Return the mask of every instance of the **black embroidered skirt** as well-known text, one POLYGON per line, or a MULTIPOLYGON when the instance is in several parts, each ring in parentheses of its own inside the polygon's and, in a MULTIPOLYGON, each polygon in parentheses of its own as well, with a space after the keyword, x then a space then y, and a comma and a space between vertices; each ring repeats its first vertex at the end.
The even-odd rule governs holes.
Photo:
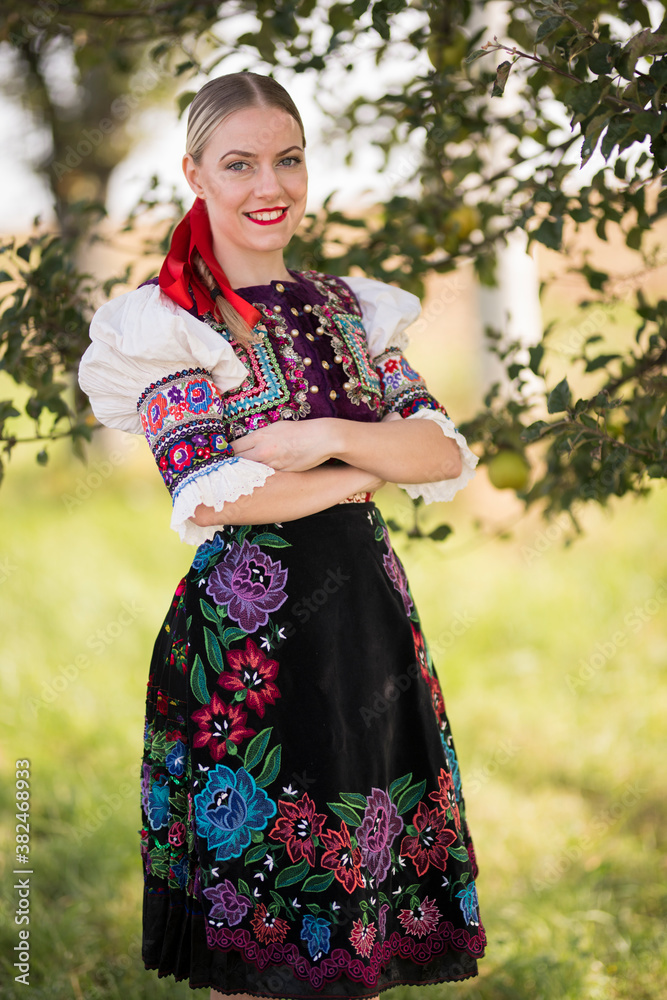
POLYGON ((144 869, 143 958, 146 967, 202 987, 266 997, 366 997, 397 984, 422 985, 474 976, 485 945, 475 886, 477 870, 466 820, 458 765, 442 696, 403 568, 392 549, 382 516, 373 503, 343 504, 286 524, 226 527, 198 549, 191 569, 180 584, 155 645, 148 686, 142 783, 142 853, 144 869))

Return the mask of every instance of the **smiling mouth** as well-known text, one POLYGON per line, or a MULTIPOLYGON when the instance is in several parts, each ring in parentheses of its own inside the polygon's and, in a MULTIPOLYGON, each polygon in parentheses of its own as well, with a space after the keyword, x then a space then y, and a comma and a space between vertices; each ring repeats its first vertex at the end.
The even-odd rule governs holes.
POLYGON ((243 213, 247 218, 257 224, 262 225, 270 225, 275 224, 283 220, 286 216, 288 209, 285 207, 278 207, 254 212, 243 213))

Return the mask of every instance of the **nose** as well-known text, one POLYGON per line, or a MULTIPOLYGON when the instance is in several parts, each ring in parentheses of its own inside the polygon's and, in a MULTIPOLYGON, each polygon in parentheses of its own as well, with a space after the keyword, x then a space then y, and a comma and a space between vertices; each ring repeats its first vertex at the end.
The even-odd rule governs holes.
POLYGON ((282 194, 282 186, 279 180, 273 163, 265 163, 258 166, 257 172, 255 178, 254 193, 256 197, 269 200, 282 194))

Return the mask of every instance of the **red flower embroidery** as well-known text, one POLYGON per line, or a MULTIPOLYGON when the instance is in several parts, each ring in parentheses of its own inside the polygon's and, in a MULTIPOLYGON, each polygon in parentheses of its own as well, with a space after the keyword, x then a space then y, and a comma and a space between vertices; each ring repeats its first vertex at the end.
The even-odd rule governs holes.
POLYGON ((400 363, 398 359, 394 358, 388 358, 382 365, 383 370, 386 372, 397 372, 400 368, 400 363))
POLYGON ((435 674, 430 676, 428 681, 430 689, 433 708, 439 720, 445 712, 445 705, 441 687, 437 677, 435 674))
POLYGON ((323 855, 321 861, 322 867, 334 870, 335 877, 344 887, 348 893, 352 893, 356 887, 364 888, 364 881, 360 870, 361 860, 361 851, 360 847, 352 848, 348 829, 346 824, 342 821, 340 833, 332 830, 322 832, 322 838, 327 849, 323 855))
POLYGON ((427 683, 429 682, 429 674, 427 656, 423 637, 421 631, 417 630, 411 622, 416 657, 420 667, 422 676, 427 683))
POLYGON ((166 694, 160 690, 158 690, 157 695, 157 704, 156 702, 157 711, 162 714, 166 715, 168 711, 168 700, 166 694))
POLYGON ((278 801, 278 808, 280 815, 269 835, 271 839, 284 842, 290 859, 295 863, 304 857, 310 866, 315 866, 315 846, 313 838, 320 836, 327 815, 315 813, 315 805, 306 792, 297 803, 278 801))
POLYGON ((445 817, 440 809, 430 809, 421 801, 411 823, 417 830, 417 835, 408 835, 403 839, 400 852, 401 856, 412 858, 418 875, 423 876, 431 865, 443 871, 445 870, 448 854, 447 848, 457 840, 456 834, 452 831, 445 828, 445 817))
POLYGON ((180 471, 185 468, 191 465, 194 454, 194 447, 188 442, 182 442, 173 446, 168 453, 169 460, 176 470, 180 471))
POLYGON ((439 787, 438 792, 431 792, 429 797, 437 806, 441 810, 444 815, 449 807, 452 811, 457 830, 461 830, 461 822, 458 804, 456 800, 454 784, 451 773, 442 768, 440 772, 438 781, 439 787))
POLYGON ((441 917, 439 909, 430 898, 426 897, 422 903, 410 909, 404 909, 400 911, 398 918, 404 929, 409 933, 420 938, 435 930, 441 917))
POLYGON ((364 927, 361 918, 354 922, 352 931, 349 938, 352 944, 359 955, 363 957, 370 957, 375 939, 376 935, 376 927, 374 923, 370 923, 364 927))
POLYGON ((255 735, 255 731, 246 727, 247 713, 243 711, 240 705, 227 705, 215 691, 209 704, 204 706, 192 714, 192 718, 200 728, 193 740, 193 747, 207 747, 212 757, 217 763, 225 756, 227 740, 237 745, 244 739, 255 735))
POLYGON ((230 650, 227 654, 228 663, 234 673, 224 673, 220 675, 218 684, 227 690, 247 692, 245 700, 247 707, 256 712, 260 717, 264 716, 265 704, 274 704, 280 693, 274 681, 278 672, 279 662, 267 658, 252 640, 248 637, 245 650, 230 650))
POLYGON ((258 940, 263 944, 276 942, 281 943, 284 939, 290 927, 286 921, 276 916, 269 912, 264 904, 260 903, 255 908, 251 924, 254 932, 258 940))

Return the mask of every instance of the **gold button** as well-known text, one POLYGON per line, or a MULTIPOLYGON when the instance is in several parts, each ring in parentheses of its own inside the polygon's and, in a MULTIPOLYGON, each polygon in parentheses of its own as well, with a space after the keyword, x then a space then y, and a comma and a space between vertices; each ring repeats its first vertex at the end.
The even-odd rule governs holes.
POLYGON ((315 340, 315 337, 309 332, 306 333, 306 338, 311 342, 315 340))
POLYGON ((330 364, 325 360, 324 360, 320 363, 322 363, 322 367, 327 370, 331 369, 330 368, 330 364))
POLYGON ((304 311, 308 313, 310 313, 312 310, 312 306, 309 304, 305 304, 304 307, 304 311))
POLYGON ((292 308, 291 306, 291 313, 296 316, 297 315, 299 314, 297 309, 293 306, 292 308))
POLYGON ((319 325, 316 329, 316 333, 320 335, 324 334, 324 328, 320 326, 319 325))
POLYGON ((281 312, 281 306, 279 305, 275 305, 273 308, 274 312, 279 313, 281 312))
POLYGON ((303 360, 304 365, 309 366, 312 364, 312 359, 308 357, 305 357, 303 360))
POLYGON ((280 282, 275 285, 277 291, 281 293, 285 291, 284 285, 280 282))
POLYGON ((338 355, 337 354, 334 358, 334 362, 338 364, 342 363, 342 356, 338 355))
POLYGON ((317 385, 311 385, 308 390, 312 393, 316 393, 320 390, 319 389, 317 385))
POLYGON ((336 399, 338 395, 336 391, 335 390, 331 390, 329 394, 329 396, 331 400, 335 400, 336 399))
POLYGON ((299 330, 295 328, 291 330, 291 333, 292 337, 297 337, 299 334, 299 330))
POLYGON ((347 381, 343 384, 343 388, 348 391, 351 387, 351 383, 348 381, 347 381))

